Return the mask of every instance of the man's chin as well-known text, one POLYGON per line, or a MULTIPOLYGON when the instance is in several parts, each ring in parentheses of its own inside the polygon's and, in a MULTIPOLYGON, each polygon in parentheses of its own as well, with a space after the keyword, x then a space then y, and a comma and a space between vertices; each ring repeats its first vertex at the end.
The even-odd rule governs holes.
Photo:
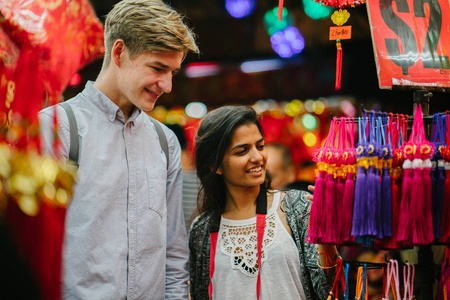
POLYGON ((145 112, 149 112, 152 111, 155 105, 153 104, 149 104, 141 107, 138 108, 145 112))

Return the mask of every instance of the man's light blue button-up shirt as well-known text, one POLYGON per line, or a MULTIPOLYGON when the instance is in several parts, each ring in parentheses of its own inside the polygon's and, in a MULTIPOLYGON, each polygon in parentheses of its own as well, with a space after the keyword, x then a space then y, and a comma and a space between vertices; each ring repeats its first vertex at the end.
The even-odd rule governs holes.
MULTIPOLYGON (((169 146, 169 166, 167 170, 165 155, 161 147, 156 130, 149 116, 136 108, 126 122, 122 112, 114 103, 95 87, 92 82, 88 82, 84 90, 75 97, 67 101, 71 106, 77 119, 80 145, 79 156, 78 182, 75 187, 74 196, 67 210, 63 259, 64 299, 187 299, 187 267, 188 251, 182 204, 182 180, 179 144, 173 132, 163 125, 169 146)), ((52 148, 54 107, 46 108, 39 113, 43 148, 54 155, 68 157, 70 143, 68 118, 61 106, 56 105, 61 143, 61 148, 55 152, 52 148)))

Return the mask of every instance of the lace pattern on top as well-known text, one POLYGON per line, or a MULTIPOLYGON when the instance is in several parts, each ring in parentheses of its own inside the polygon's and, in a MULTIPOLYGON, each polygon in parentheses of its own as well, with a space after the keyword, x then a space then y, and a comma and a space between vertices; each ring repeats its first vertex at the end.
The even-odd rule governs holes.
MULTIPOLYGON (((238 269, 245 274, 251 277, 256 277, 258 273, 257 256, 257 241, 256 218, 252 218, 247 224, 234 225, 221 223, 220 228, 220 244, 221 252, 229 256, 232 269, 238 269)), ((265 250, 272 244, 275 239, 277 230, 275 214, 277 213, 276 210, 266 216, 266 222, 261 252, 261 260, 264 261, 268 258, 265 254, 265 250)))

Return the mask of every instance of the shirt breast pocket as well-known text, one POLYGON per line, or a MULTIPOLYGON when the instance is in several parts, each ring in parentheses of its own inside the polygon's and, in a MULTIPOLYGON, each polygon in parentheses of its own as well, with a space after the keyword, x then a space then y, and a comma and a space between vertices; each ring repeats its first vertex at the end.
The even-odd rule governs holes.
POLYGON ((157 213, 161 218, 165 215, 167 210, 166 201, 166 188, 167 174, 167 170, 163 169, 146 169, 148 189, 148 198, 149 208, 157 213))

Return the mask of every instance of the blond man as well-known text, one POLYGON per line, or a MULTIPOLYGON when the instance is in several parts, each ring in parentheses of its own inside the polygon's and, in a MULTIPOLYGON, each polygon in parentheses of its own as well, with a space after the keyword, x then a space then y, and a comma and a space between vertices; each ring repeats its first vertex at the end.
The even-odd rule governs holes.
MULTIPOLYGON (((63 297, 70 299, 188 299, 187 286, 188 274, 186 266, 188 257, 187 242, 182 205, 182 184, 180 154, 180 147, 173 132, 150 118, 144 111, 152 110, 158 97, 172 90, 172 78, 179 70, 188 51, 199 53, 193 34, 177 12, 159 0, 124 0, 116 4, 107 16, 105 24, 105 55, 101 71, 95 82, 88 82, 81 93, 67 101, 73 111, 77 124, 79 145, 78 149, 79 177, 72 201, 67 211, 63 257, 63 297), (167 141, 168 154, 166 154, 156 128, 159 124, 167 141)), ((57 110, 59 120, 58 125, 61 147, 54 152, 51 146, 53 141, 53 106, 43 110, 39 113, 44 151, 68 158, 71 145, 69 119, 59 104, 57 110)))

